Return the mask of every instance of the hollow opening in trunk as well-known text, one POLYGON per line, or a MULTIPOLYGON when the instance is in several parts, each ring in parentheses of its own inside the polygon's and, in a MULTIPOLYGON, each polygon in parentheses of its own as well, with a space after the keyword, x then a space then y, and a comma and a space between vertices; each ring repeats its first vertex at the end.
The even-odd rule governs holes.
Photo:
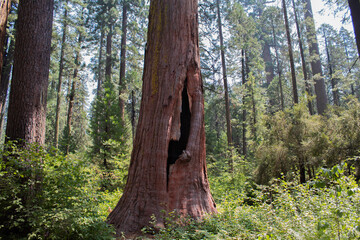
POLYGON ((176 160, 179 158, 182 153, 186 148, 190 132, 190 128, 191 114, 189 105, 189 101, 186 84, 187 86, 187 80, 185 80, 183 89, 182 94, 182 104, 180 116, 180 136, 179 140, 171 140, 169 143, 168 149, 167 170, 167 183, 169 179, 169 175, 170 165, 175 164, 176 160))

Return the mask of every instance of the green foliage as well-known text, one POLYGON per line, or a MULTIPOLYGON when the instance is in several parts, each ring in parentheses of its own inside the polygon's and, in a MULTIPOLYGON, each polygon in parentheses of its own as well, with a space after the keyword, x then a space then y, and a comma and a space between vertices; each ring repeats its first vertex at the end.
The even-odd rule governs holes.
MULTIPOLYGON (((258 183, 266 184, 274 177, 279 178, 283 176, 290 180, 298 173, 300 164, 304 164, 309 177, 313 177, 314 170, 322 166, 326 166, 331 167, 342 162, 343 160, 357 156, 360 150, 360 116, 359 111, 360 107, 358 99, 352 97, 347 99, 347 104, 343 107, 330 108, 325 118, 318 115, 309 115, 304 101, 292 109, 289 109, 284 112, 278 112, 273 115, 268 115, 265 120, 267 128, 263 137, 264 139, 258 147, 256 154, 257 163, 256 178, 258 183)), ((358 164, 356 160, 352 162, 358 168, 358 164)))
POLYGON ((41 148, 35 145, 27 149, 16 148, 16 145, 9 144, 6 151, 1 152, 1 159, 0 206, 2 210, 0 214, 0 238, 9 239, 112 239, 113 229, 105 223, 109 207, 115 204, 120 192, 115 191, 116 197, 100 192, 92 166, 88 161, 71 156, 54 155, 47 153, 41 148))
MULTIPOLYGON (((358 186, 352 177, 344 175, 345 166, 338 165, 331 169, 324 169, 320 171, 318 177, 308 184, 299 185, 295 182, 289 182, 278 180, 268 187, 258 187, 254 190, 253 199, 256 204, 250 205, 246 203, 246 195, 240 194, 233 198, 230 194, 225 194, 222 200, 218 199, 218 207, 219 214, 205 217, 200 222, 185 218, 181 220, 174 212, 164 216, 166 223, 164 228, 148 228, 144 230, 156 231, 155 239, 358 239, 360 235, 359 201, 360 197, 358 186), (324 181, 329 183, 323 186, 318 184, 324 181)), ((153 223, 157 222, 153 219, 153 223)))

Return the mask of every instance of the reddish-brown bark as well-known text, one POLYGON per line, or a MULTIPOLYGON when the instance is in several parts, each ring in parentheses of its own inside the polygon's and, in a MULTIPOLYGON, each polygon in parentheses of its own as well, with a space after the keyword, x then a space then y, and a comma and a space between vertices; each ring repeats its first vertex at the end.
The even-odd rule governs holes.
POLYGON ((118 234, 122 232, 129 233, 138 232, 149 223, 153 214, 156 218, 158 226, 164 226, 164 220, 160 211, 175 211, 181 216, 189 216, 198 219, 207 213, 216 213, 216 207, 210 192, 207 176, 205 157, 204 105, 202 81, 200 71, 200 64, 198 38, 197 0, 152 0, 150 6, 148 40, 145 56, 141 109, 134 144, 127 183, 123 195, 115 208, 108 217, 108 222, 114 226, 118 234))
POLYGON ((18 14, 14 60, 14 65, 9 104, 6 134, 11 140, 22 140, 28 143, 36 142, 40 144, 44 144, 45 136, 46 105, 50 57, 53 10, 53 0, 37 0, 35 1, 20 1, 18 10, 18 14))

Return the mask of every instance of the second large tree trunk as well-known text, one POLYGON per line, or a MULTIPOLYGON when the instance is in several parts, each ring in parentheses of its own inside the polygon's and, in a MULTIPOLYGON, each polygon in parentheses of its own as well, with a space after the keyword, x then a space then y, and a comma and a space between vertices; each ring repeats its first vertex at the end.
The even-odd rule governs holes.
POLYGON ((37 0, 35 1, 20 1, 19 5, 18 14, 14 60, 14 66, 12 78, 12 83, 10 95, 6 135, 12 140, 22 140, 28 143, 36 142, 40 144, 44 144, 45 136, 46 108, 48 82, 50 59, 51 41, 53 8, 53 0, 37 0))
POLYGON ((108 222, 114 226, 118 234, 122 232, 128 233, 139 232, 143 227, 148 225, 152 215, 156 216, 157 226, 164 226, 162 210, 167 212, 174 211, 180 216, 190 216, 196 219, 201 218, 205 213, 216 213, 215 204, 211 195, 207 178, 205 154, 204 105, 202 81, 200 71, 200 64, 198 38, 197 0, 152 0, 150 6, 148 39, 145 57, 141 108, 131 160, 128 178, 124 193, 114 210, 109 215, 108 222))

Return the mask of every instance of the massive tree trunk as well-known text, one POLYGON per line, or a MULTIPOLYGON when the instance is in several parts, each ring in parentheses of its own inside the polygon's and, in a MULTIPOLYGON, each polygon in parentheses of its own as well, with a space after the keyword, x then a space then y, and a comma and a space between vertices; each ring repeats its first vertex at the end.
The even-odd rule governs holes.
POLYGON ((14 66, 12 78, 12 83, 10 95, 6 134, 10 140, 21 140, 27 143, 31 143, 36 142, 44 145, 45 135, 46 105, 48 82, 50 59, 51 41, 53 10, 53 0, 37 0, 35 1, 20 1, 18 11, 18 17, 16 29, 16 38, 14 58, 14 66))
POLYGON ((356 39, 357 49, 358 47, 358 54, 360 58, 360 1, 358 0, 348 0, 348 3, 350 8, 352 19, 354 31, 356 39))
POLYGON ((61 106, 61 93, 62 81, 64 66, 64 57, 66 44, 67 30, 67 24, 68 18, 67 20, 68 13, 67 9, 68 7, 67 5, 68 1, 66 1, 64 7, 63 24, 61 44, 60 54, 59 69, 58 81, 57 90, 57 99, 56 108, 55 121, 54 140, 54 144, 55 148, 58 148, 59 132, 60 108, 61 106))
POLYGON ((123 9, 122 30, 121 46, 120 63, 120 68, 119 89, 119 99, 120 115, 122 120, 124 120, 124 101, 121 97, 121 95, 123 91, 125 79, 126 67, 126 48, 127 42, 126 44, 127 38, 127 12, 128 4, 125 0, 123 3, 123 9))
POLYGON ((283 10, 285 23, 288 46, 288 49, 290 61, 291 74, 292 80, 293 99, 295 104, 298 104, 299 102, 298 97, 297 86, 296 77, 295 66, 294 62, 292 44, 291 39, 290 30, 287 12, 287 8, 286 5, 285 0, 282 0, 283 10))
MULTIPOLYGON (((306 91, 309 96, 312 96, 312 94, 310 86, 307 72, 306 63, 304 52, 303 44, 302 39, 301 32, 299 24, 298 19, 295 2, 296 1, 292 0, 294 13, 296 27, 299 44, 301 60, 302 64, 302 69, 304 77, 306 91)), ((308 104, 309 112, 312 116, 313 114, 313 109, 311 101, 308 96, 308 104)))
POLYGON ((204 108, 203 89, 200 68, 198 37, 198 0, 152 0, 150 6, 148 39, 145 57, 141 108, 131 160, 128 178, 124 193, 114 210, 109 215, 108 222, 116 228, 117 234, 139 232, 141 228, 149 224, 152 215, 156 216, 157 226, 164 226, 162 210, 167 212, 174 211, 181 216, 190 216, 196 219, 200 218, 206 213, 216 213, 215 204, 211 195, 207 178, 205 154, 204 108))
POLYGON ((225 110, 226 118, 227 136, 228 146, 232 146, 232 134, 231 119, 230 115, 229 98, 228 89, 227 74, 226 65, 225 52, 223 40, 222 24, 220 10, 220 4, 219 0, 217 0, 216 4, 217 6, 218 27, 219 32, 220 44, 221 59, 222 65, 223 82, 224 86, 225 110))
MULTIPOLYGON (((11 0, 0 0, 0 73, 1 75, 3 65, 3 60, 4 48, 6 36, 6 30, 8 15, 10 11, 11 7, 11 0)), ((1 81, 1 76, 0 77, 0 83, 1 81)))
POLYGON ((321 66, 320 56, 318 44, 316 34, 315 24, 310 0, 302 0, 305 4, 305 14, 307 35, 307 39, 309 47, 309 51, 312 59, 311 64, 312 72, 314 77, 315 85, 314 84, 315 89, 317 109, 319 114, 323 114, 326 110, 328 101, 321 66))

